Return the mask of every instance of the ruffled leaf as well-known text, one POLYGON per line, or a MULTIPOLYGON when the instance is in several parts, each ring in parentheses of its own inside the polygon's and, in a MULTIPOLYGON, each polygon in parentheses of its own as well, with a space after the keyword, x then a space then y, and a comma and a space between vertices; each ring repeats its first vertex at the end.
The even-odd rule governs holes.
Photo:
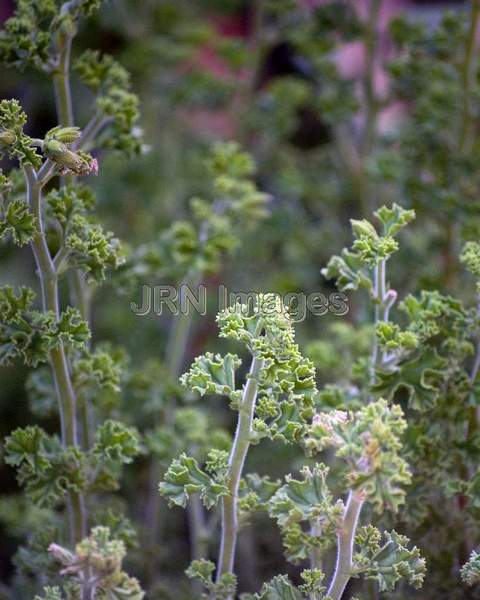
POLYGON ((228 489, 225 483, 216 479, 200 469, 196 460, 183 454, 178 458, 173 461, 165 475, 164 481, 160 483, 159 488, 160 494, 167 499, 170 505, 174 505, 185 507, 189 498, 193 494, 199 494, 203 502, 207 508, 211 508, 217 504, 220 498, 228 493, 228 489))

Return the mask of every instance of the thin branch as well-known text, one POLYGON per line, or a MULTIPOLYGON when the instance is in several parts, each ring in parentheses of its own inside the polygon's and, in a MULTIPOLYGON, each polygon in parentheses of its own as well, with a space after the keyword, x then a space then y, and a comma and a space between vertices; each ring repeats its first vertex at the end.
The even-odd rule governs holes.
POLYGON ((381 6, 383 0, 370 0, 368 17, 366 25, 365 50, 365 56, 366 68, 363 83, 365 106, 365 124, 362 147, 362 153, 364 156, 369 153, 375 133, 376 120, 378 109, 378 104, 375 91, 375 80, 376 54, 378 43, 378 19, 381 6))
MULTIPOLYGON (((58 322, 60 315, 57 273, 55 265, 48 248, 43 223, 41 187, 38 180, 38 176, 33 167, 25 166, 24 171, 27 189, 27 199, 31 209, 37 221, 37 232, 31 244, 41 285, 43 310, 52 312, 58 322)), ((76 410, 76 399, 70 375, 66 353, 62 341, 58 346, 50 350, 50 363, 58 402, 61 425, 62 442, 65 447, 77 447, 76 410)), ((86 526, 84 501, 81 495, 71 492, 69 497, 70 524, 72 541, 79 541, 85 534, 86 526)))
POLYGON ((254 357, 251 366, 247 382, 244 389, 239 411, 237 429, 230 454, 227 477, 228 483, 228 494, 222 500, 222 530, 221 543, 217 571, 217 582, 221 580, 222 575, 233 572, 235 554, 238 532, 238 490, 245 460, 250 446, 252 433, 252 426, 258 389, 258 380, 264 361, 258 357, 254 357))
POLYGON ((61 271, 62 264, 67 258, 70 253, 70 249, 64 245, 62 245, 62 246, 55 256, 53 260, 54 265, 57 273, 61 271))
POLYGON ((359 518, 364 502, 363 495, 357 492, 350 491, 345 509, 344 516, 341 527, 337 535, 337 555, 335 571, 330 585, 328 590, 327 595, 332 600, 341 600, 343 594, 353 571, 353 557, 354 541, 359 518))
POLYGON ((82 149, 86 151, 91 149, 94 141, 99 135, 103 129, 111 123, 113 119, 105 116, 100 113, 96 113, 82 130, 82 134, 73 147, 76 150, 82 149))
POLYGON ((57 171, 57 166, 51 159, 47 158, 42 165, 38 172, 38 180, 41 187, 43 187, 57 174, 56 169, 57 171))
POLYGON ((480 13, 480 0, 472 0, 471 5, 471 12, 469 30, 465 45, 465 57, 461 69, 462 85, 463 89, 462 108, 462 114, 459 146, 461 151, 468 148, 472 140, 472 86, 475 80, 476 74, 477 53, 476 48, 478 33, 480 13))

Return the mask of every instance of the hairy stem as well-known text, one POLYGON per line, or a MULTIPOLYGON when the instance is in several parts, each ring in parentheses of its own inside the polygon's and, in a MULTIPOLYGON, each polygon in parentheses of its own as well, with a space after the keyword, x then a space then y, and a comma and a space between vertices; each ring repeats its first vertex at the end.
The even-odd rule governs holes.
MULTIPOLYGON (((60 313, 58 297, 58 285, 57 274, 48 247, 45 236, 41 206, 41 187, 38 181, 37 175, 32 167, 25 167, 27 191, 27 198, 32 211, 37 220, 38 231, 32 242, 32 248, 41 285, 43 310, 53 312, 58 321, 60 313)), ((50 363, 59 406, 62 442, 65 447, 77 445, 76 404, 76 399, 70 376, 67 358, 64 346, 62 342, 50 351, 50 363)), ((70 528, 73 542, 79 541, 84 536, 86 529, 84 501, 79 494, 70 493, 70 528)))
POLYGON ((227 476, 229 493, 222 500, 221 544, 217 570, 217 582, 224 574, 233 572, 235 554, 238 532, 238 491, 243 468, 251 441, 252 426, 258 389, 258 378, 264 362, 260 357, 254 357, 251 366, 247 381, 245 385, 240 407, 237 428, 230 455, 227 476))
POLYGON ((337 555, 335 571, 327 593, 327 596, 333 600, 341 600, 342 596, 351 576, 353 567, 353 560, 354 540, 359 518, 364 501, 363 496, 355 492, 351 491, 349 494, 341 527, 337 535, 337 555))

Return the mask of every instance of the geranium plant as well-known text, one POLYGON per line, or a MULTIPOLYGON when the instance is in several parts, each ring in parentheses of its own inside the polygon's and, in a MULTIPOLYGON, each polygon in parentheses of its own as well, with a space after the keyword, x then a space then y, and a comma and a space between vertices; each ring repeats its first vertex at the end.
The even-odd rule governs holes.
POLYGON ((0 296, 0 425, 3 429, 0 510, 0 599, 71 600, 237 600, 367 600, 415 598, 477 598, 480 589, 479 518, 480 224, 478 216, 480 0, 425 24, 411 4, 378 0, 307 2, 302 0, 114 2, 95 0, 16 0, 0 30, 0 57, 11 93, 0 101, 0 234, 2 274, 0 296), (229 306, 214 307, 208 294, 206 314, 161 312, 157 296, 152 310, 137 310, 143 293, 162 285, 177 292, 180 304, 200 288, 216 289, 244 289, 229 306), (307 311, 297 325, 292 296, 342 293, 350 312, 320 317, 307 311))

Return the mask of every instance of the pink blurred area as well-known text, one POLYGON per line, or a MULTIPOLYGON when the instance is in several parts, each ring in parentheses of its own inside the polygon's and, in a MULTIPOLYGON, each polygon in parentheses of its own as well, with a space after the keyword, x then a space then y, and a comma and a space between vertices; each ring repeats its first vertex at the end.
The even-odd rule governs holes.
MULTIPOLYGON (((383 64, 392 56, 393 50, 388 33, 388 25, 392 19, 415 6, 413 0, 382 0, 377 24, 378 42, 378 49, 373 72, 375 94, 384 102, 389 90, 389 81, 383 64)), ((355 82, 360 101, 362 97, 361 82, 366 70, 366 53, 364 44, 360 42, 345 43, 334 53, 333 58, 342 76, 355 82)), ((235 134, 235 115, 230 111, 221 111, 196 110, 182 115, 195 129, 208 135, 227 137, 235 134)), ((195 67, 205 69, 223 80, 246 82, 253 76, 248 70, 232 71, 218 55, 212 47, 206 46, 200 50, 195 59, 195 67)), ((251 15, 245 10, 240 16, 218 17, 212 16, 211 23, 219 34, 226 37, 239 37, 247 40, 252 36, 251 25, 251 15)), ((388 105, 379 113, 378 126, 383 133, 397 126, 405 109, 404 105, 398 103, 393 105, 388 105)), ((371 0, 355 0, 354 5, 360 20, 365 21, 370 14, 371 0)), ((312 11, 331 0, 297 0, 303 10, 312 11)))
POLYGON ((12 15, 14 6, 13 0, 0 0, 0 23, 2 23, 12 15))
MULTIPOLYGON (((251 91, 254 74, 250 69, 232 69, 218 53, 213 44, 205 44, 197 53, 191 61, 182 65, 180 72, 187 73, 192 70, 198 70, 210 73, 214 77, 238 86, 239 93, 227 110, 210 109, 179 110, 179 116, 189 128, 194 128, 201 136, 229 138, 238 134, 238 109, 241 108, 242 96, 249 87, 251 91)), ((416 11, 428 12, 432 15, 438 14, 442 8, 466 5, 460 0, 447 2, 439 0, 382 0, 377 21, 378 46, 373 67, 373 80, 375 93, 385 106, 378 116, 377 126, 381 132, 387 132, 398 125, 407 107, 399 103, 388 105, 389 81, 384 65, 393 55, 394 49, 388 34, 388 25, 392 19, 406 11, 416 18, 416 11)), ((342 77, 354 82, 360 102, 362 101, 362 81, 366 71, 366 49, 362 41, 340 45, 332 56, 342 77)), ((238 14, 222 15, 211 14, 208 18, 209 23, 221 37, 245 40, 249 43, 253 43, 253 9, 254 3, 250 0, 238 14)), ((366 21, 370 15, 373 0, 349 0, 362 21, 366 21)), ((297 0, 297 5, 304 11, 313 11, 321 5, 327 4, 332 0, 297 0)), ((13 12, 15 0, 0 0, 0 22, 5 21, 13 12)), ((361 116, 354 121, 361 126, 361 116)))

